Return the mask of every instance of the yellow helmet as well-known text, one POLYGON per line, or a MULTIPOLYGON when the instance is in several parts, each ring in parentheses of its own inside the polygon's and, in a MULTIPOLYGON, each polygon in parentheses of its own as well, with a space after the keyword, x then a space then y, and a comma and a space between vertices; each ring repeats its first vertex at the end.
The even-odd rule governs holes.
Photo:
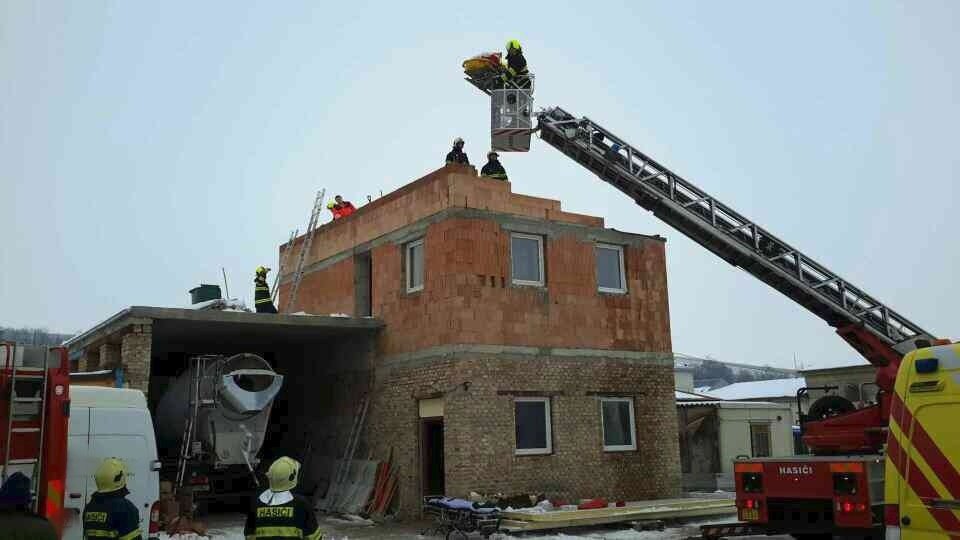
POLYGON ((507 42, 506 48, 508 52, 514 49, 519 50, 517 51, 521 50, 521 45, 519 41, 515 39, 512 39, 507 42))
POLYGON ((112 457, 103 460, 94 475, 95 482, 99 493, 108 493, 116 491, 126 487, 128 471, 125 464, 122 460, 112 457))
POLYGON ((266 275, 270 270, 270 269, 263 266, 258 266, 255 271, 257 275, 266 275))
POLYGON ((300 468, 300 463, 292 458, 284 456, 273 462, 267 472, 267 477, 269 482, 270 490, 274 492, 280 492, 292 490, 297 485, 300 468))

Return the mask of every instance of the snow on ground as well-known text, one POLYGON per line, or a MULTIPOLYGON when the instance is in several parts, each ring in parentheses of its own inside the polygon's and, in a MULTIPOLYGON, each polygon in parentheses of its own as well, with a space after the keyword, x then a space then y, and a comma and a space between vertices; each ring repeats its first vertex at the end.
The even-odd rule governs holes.
MULTIPOLYGON (((546 531, 542 533, 527 533, 521 536, 513 536, 500 534, 490 537, 499 540, 522 538, 526 540, 680 540, 699 535, 699 525, 735 520, 733 516, 723 517, 672 525, 661 531, 634 531, 626 525, 616 525, 604 528, 589 528, 570 531, 546 531)), ((380 539, 403 540, 434 540, 442 536, 424 536, 419 533, 430 523, 399 523, 372 525, 368 523, 334 518, 321 518, 320 524, 325 540, 347 540, 380 539)), ((160 540, 243 540, 243 516, 239 514, 213 514, 206 519, 209 529, 208 536, 204 537, 193 535, 160 535, 160 540)), ((744 537, 738 540, 779 540, 790 539, 786 536, 765 537, 744 537)), ((470 536, 470 539, 481 538, 475 534, 470 536)))

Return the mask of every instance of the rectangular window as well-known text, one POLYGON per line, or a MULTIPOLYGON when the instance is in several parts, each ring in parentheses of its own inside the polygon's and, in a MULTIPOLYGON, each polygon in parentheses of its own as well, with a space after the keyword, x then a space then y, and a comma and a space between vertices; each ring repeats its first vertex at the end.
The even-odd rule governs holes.
POLYGON ((623 252, 623 247, 621 246, 606 244, 596 244, 595 249, 597 284, 599 292, 614 293, 626 293, 626 286, 623 252))
POLYGON ((424 285, 424 243, 423 239, 410 242, 406 245, 405 252, 405 265, 406 287, 407 292, 410 293, 422 290, 424 285))
POLYGON ((603 436, 603 450, 608 451, 627 451, 636 450, 635 430, 634 407, 633 399, 628 397, 621 398, 617 397, 605 397, 600 399, 603 436))
POLYGON ((550 398, 530 397, 514 399, 515 409, 516 455, 536 455, 552 453, 551 415, 550 398))
POLYGON ((751 448, 752 457, 771 457, 770 424, 750 424, 751 448))
POLYGON ((515 233, 511 237, 511 257, 512 283, 522 285, 544 286, 543 240, 541 236, 515 233))

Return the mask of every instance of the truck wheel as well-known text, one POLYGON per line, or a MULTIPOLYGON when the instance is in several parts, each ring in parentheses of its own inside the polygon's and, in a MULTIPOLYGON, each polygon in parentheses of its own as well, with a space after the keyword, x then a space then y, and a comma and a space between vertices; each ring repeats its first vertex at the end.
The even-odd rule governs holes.
POLYGON ((855 410, 853 403, 843 397, 834 395, 828 395, 820 398, 813 403, 810 407, 807 416, 814 420, 820 420, 834 416, 851 412, 855 410))

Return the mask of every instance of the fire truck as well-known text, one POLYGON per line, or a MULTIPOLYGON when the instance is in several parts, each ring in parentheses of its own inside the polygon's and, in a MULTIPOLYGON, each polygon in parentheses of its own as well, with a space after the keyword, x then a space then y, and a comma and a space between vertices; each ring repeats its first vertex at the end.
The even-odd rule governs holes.
POLYGON ((19 472, 31 479, 31 503, 33 511, 49 519, 60 535, 63 531, 65 515, 63 510, 67 467, 67 455, 70 369, 67 350, 62 347, 49 348, 20 346, 3 341, 0 345, 0 460, 0 482, 19 472))
MULTIPOLYGON (((533 114, 533 87, 513 87, 467 69, 466 80, 491 97, 491 138, 499 151, 528 151, 530 136, 539 131, 540 138, 718 257, 756 277, 823 320, 876 369, 877 402, 859 407, 823 386, 826 395, 811 404, 806 415, 801 415, 802 440, 813 454, 783 458, 746 459, 735 462, 736 505, 742 522, 704 529, 704 536, 715 538, 750 533, 788 533, 800 538, 827 538, 838 535, 866 538, 898 538, 902 530, 905 538, 960 538, 960 432, 942 419, 960 412, 960 352, 960 347, 941 340, 813 258, 677 174, 594 121, 555 106, 533 114), (933 428, 919 440, 914 435, 924 431, 914 406, 920 394, 938 406, 925 422, 933 428), (503 144, 505 129, 511 141, 522 138, 524 144, 503 144), (908 516, 904 505, 912 498, 916 503, 908 516)), ((799 391, 797 403, 810 389, 799 391)))

